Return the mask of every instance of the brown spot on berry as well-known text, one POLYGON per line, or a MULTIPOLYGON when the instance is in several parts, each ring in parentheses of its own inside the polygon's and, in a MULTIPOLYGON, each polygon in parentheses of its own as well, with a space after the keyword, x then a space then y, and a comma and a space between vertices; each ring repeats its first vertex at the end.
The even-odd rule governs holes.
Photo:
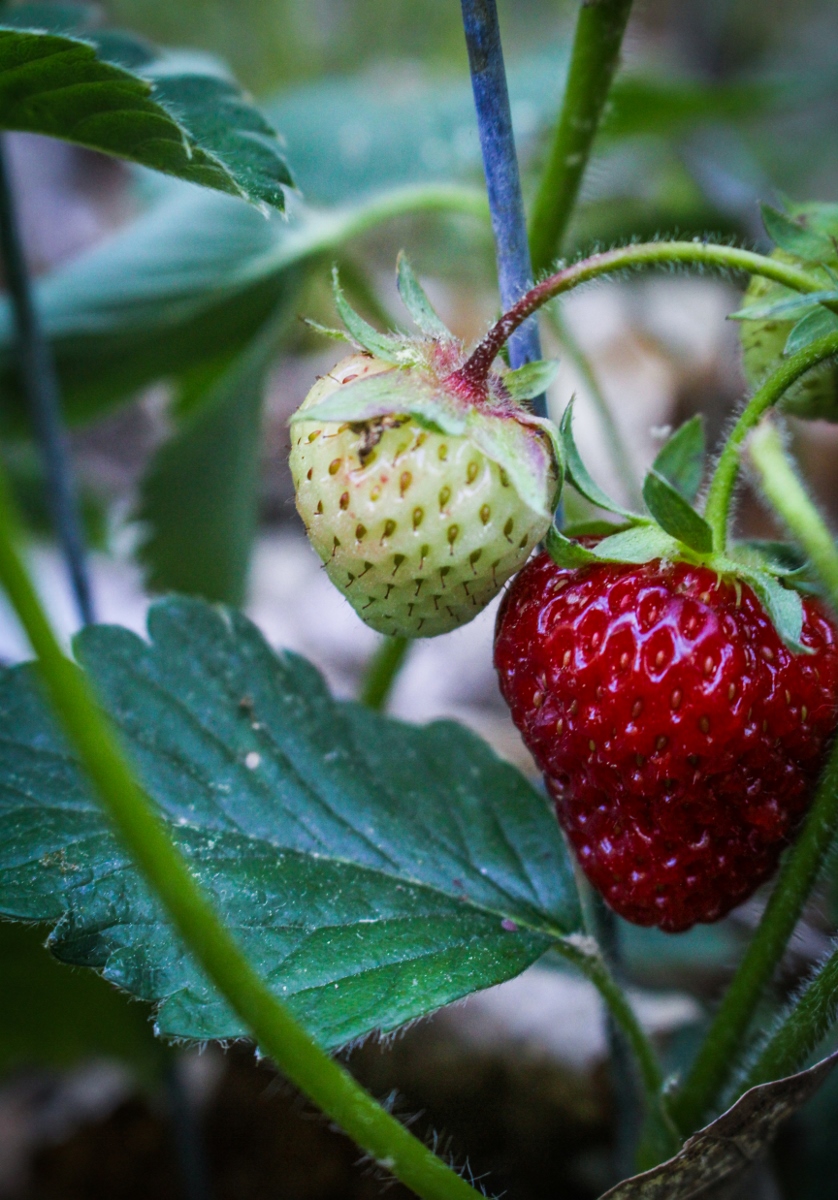
POLYGON ((341 496, 339 502, 339 507, 341 511, 345 511, 348 507, 349 503, 349 492, 344 492, 341 496))
POLYGON ((486 526, 491 518, 491 510, 489 504, 484 504, 481 508, 479 513, 481 521, 486 526))
POLYGON ((403 497, 412 483, 412 475, 409 471, 405 471, 401 474, 400 481, 400 493, 403 497))
POLYGON ((472 484, 479 474, 479 467, 478 462, 470 461, 467 467, 466 475, 467 483, 472 484))
POLYGON ((328 469, 328 473, 333 476, 337 473, 341 466, 342 460, 341 458, 335 458, 329 465, 328 469))
POLYGON ((440 511, 442 511, 449 503, 451 496, 451 490, 449 486, 445 486, 440 490, 438 498, 440 511))

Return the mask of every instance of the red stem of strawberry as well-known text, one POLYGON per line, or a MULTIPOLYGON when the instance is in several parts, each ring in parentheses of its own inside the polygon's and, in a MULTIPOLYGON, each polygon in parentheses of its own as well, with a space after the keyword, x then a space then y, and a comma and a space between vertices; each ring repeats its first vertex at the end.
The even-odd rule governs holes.
POLYGON ((658 242, 632 245, 596 254, 562 269, 536 285, 496 322, 465 363, 447 379, 447 385, 473 401, 484 400, 487 394, 487 381, 493 362, 508 339, 520 325, 555 297, 587 281, 620 271, 658 266, 695 265, 759 275, 804 293, 818 290, 823 284, 798 268, 761 255, 734 247, 696 241, 682 242, 658 242))

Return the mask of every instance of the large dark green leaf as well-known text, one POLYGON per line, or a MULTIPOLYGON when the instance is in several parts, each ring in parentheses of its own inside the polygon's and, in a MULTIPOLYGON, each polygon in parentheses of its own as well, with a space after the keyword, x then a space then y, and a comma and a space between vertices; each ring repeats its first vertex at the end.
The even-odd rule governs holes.
POLYGON ((0 128, 45 134, 133 161, 188 181, 281 209, 284 205, 283 187, 292 182, 276 132, 219 65, 205 56, 166 55, 131 34, 97 30, 95 10, 84 5, 0 4, 0 128))
MULTIPOLYGON (((92 627, 77 637, 76 655, 93 677, 143 782, 193 869, 263 976, 313 1033, 328 1046, 397 1025, 467 993, 515 975, 561 937, 579 929, 579 908, 564 842, 545 798, 474 735, 449 721, 414 728, 352 704, 335 703, 313 666, 291 654, 275 655, 245 617, 194 600, 162 601, 149 615, 150 644, 117 627, 92 627)), ((58 920, 51 944, 60 958, 101 968, 106 977, 142 998, 159 1002, 162 1031, 196 1038, 236 1036, 243 1028, 189 959, 115 839, 50 718, 29 667, 0 675, 0 911, 21 919, 58 920)))
POLYGON ((180 406, 185 410, 172 437, 158 450, 141 485, 137 516, 147 531, 137 554, 146 568, 146 584, 153 590, 198 594, 210 600, 239 604, 243 602, 250 554, 257 518, 260 436, 264 385, 279 333, 287 322, 288 308, 285 304, 248 349, 208 371, 196 372, 197 377, 184 380, 180 406))

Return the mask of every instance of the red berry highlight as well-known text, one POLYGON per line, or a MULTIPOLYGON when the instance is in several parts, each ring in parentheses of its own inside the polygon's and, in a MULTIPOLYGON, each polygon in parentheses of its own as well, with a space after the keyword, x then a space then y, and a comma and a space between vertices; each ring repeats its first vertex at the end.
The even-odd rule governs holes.
POLYGON ((753 591, 744 583, 687 563, 595 564, 574 570, 559 567, 546 553, 527 564, 508 590, 498 616, 494 657, 502 691, 517 725, 543 773, 561 823, 590 882, 623 918, 674 933, 722 917, 769 877, 807 809, 838 718, 838 627, 816 601, 805 598, 802 641, 812 652, 795 654, 784 645, 753 591))

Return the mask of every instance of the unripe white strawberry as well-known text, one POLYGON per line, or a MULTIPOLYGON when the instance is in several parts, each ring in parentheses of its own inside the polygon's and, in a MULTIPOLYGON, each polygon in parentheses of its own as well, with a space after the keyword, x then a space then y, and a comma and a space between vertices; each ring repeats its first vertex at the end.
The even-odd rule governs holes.
MULTIPOLYGON (((805 269, 823 279, 824 288, 835 288, 835 272, 838 268, 838 206, 830 204, 797 205, 793 213, 801 232, 800 253, 795 253, 795 226, 781 213, 779 218, 791 227, 791 237, 784 248, 777 246, 770 257, 805 269), (815 259, 810 253, 820 244, 824 247, 821 255, 815 259)), ((740 329, 744 371, 749 384, 755 388, 781 366, 789 337, 799 318, 798 314, 788 318, 770 315, 763 318, 743 320, 740 329)), ((838 364, 828 359, 807 372, 788 389, 781 402, 782 408, 798 417, 838 421, 838 364)), ((768 306, 789 298, 792 293, 778 283, 754 275, 744 297, 743 311, 759 306, 768 306)), ((775 228, 778 215, 769 212, 775 222, 767 227, 773 236, 783 237, 775 228)), ((828 321, 830 315, 822 307, 819 314, 828 321)), ((828 332, 824 326, 818 332, 828 332)))
POLYGON ((400 368, 364 353, 347 357, 313 386, 292 423, 291 465, 297 505, 311 541, 332 580, 366 623, 383 634, 427 637, 450 631, 475 617, 525 561, 549 527, 559 474, 549 436, 533 420, 518 424, 514 415, 484 417, 465 401, 461 402, 463 423, 473 427, 461 433, 440 432, 415 415, 416 395, 427 382, 427 366, 400 368), (305 420, 305 414, 350 386, 377 375, 391 385, 389 411, 363 420, 305 420), (534 502, 532 486, 523 497, 510 473, 490 453, 500 419, 516 425, 512 440, 527 447, 532 471, 541 476, 541 503, 534 502), (485 437, 485 422, 493 422, 492 437, 485 437), (404 395, 404 411, 399 412, 399 394, 404 395))

